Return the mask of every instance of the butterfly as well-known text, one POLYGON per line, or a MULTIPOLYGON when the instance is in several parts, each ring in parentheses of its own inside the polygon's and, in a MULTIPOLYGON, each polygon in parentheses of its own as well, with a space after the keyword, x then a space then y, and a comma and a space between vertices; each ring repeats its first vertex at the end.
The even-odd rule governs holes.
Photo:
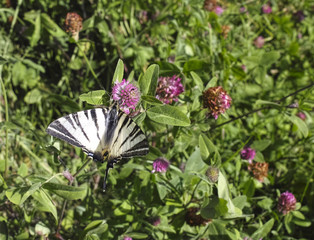
POLYGON ((107 165, 103 187, 104 192, 105 191, 108 172, 111 167, 121 159, 147 155, 149 151, 149 146, 146 136, 135 122, 126 114, 113 105, 112 107, 97 108, 88 110, 81 111, 67 115, 56 120, 51 123, 46 130, 47 133, 62 140, 67 142, 72 145, 81 148, 86 155, 94 160, 94 161, 103 163, 107 160, 107 165))

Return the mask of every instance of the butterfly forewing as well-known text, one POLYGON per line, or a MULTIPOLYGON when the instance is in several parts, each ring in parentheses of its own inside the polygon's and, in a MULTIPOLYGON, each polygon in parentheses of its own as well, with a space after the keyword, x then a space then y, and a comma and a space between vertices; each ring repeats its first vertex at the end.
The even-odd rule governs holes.
POLYGON ((59 118, 50 124, 47 129, 47 133, 82 149, 88 154, 92 156, 97 160, 102 161, 103 159, 103 150, 108 151, 110 159, 117 159, 145 155, 148 153, 148 143, 145 135, 132 119, 131 119, 124 113, 114 108, 100 108, 82 111, 59 118))

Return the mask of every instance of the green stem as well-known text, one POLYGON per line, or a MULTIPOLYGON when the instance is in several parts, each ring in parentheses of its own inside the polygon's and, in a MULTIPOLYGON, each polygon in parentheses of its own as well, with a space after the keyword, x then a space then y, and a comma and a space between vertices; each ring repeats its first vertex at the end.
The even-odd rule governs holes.
POLYGON ((190 205, 193 200, 196 190, 201 182, 202 182, 202 179, 200 179, 194 188, 192 193, 190 201, 185 205, 186 208, 190 205))
POLYGON ((304 188, 302 196, 300 202, 302 203, 308 188, 311 181, 313 181, 313 178, 312 180, 314 172, 312 170, 312 173, 310 177, 309 177, 305 187, 304 188))
POLYGON ((42 184, 43 185, 51 181, 52 179, 57 177, 58 176, 62 175, 62 173, 57 173, 59 174, 56 174, 51 177, 42 184))
MULTIPOLYGON (((8 104, 7 98, 6 91, 2 77, 2 65, 0 68, 0 82, 2 89, 5 105, 5 121, 8 122, 9 122, 8 104)), ((8 130, 6 127, 5 132, 5 165, 4 174, 4 178, 6 178, 8 174, 8 150, 9 146, 8 137, 8 130)))
POLYGON ((88 158, 86 162, 81 166, 73 176, 74 179, 86 166, 87 166, 92 159, 93 158, 88 158))
MULTIPOLYGON (((60 234, 62 219, 63 219, 66 207, 68 201, 65 199, 63 203, 63 204, 60 216, 58 223, 56 234, 56 236, 59 236, 60 234)), ((73 176, 73 179, 81 172, 92 159, 93 158, 88 158, 86 162, 79 168, 73 176)), ((70 181, 68 184, 70 187, 73 183, 73 181, 70 181)))
MULTIPOLYGON (((10 41, 9 40, 10 39, 13 32, 15 23, 16 23, 19 11, 20 6, 22 2, 22 0, 19 0, 15 11, 14 14, 14 16, 10 27, 10 31, 8 37, 8 41, 7 39, 5 46, 3 50, 3 55, 5 58, 7 51, 10 41)), ((10 122, 9 121, 8 104, 5 86, 3 81, 2 76, 3 65, 1 65, 0 68, 0 82, 2 90, 5 103, 5 116, 6 122, 10 122)), ((8 174, 8 150, 9 146, 8 139, 8 129, 6 129, 5 132, 5 157, 5 163, 4 178, 6 178, 8 174)))
MULTIPOLYGON (((247 116, 259 111, 269 109, 275 108, 272 106, 267 106, 258 109, 252 110, 252 111, 235 118, 232 119, 220 124, 213 127, 208 131, 213 131, 213 130, 231 122, 232 122, 247 116)), ((296 95, 300 92, 301 92, 314 86, 314 84, 312 81, 311 84, 300 89, 299 89, 292 93, 274 102, 278 104, 279 104, 283 102, 283 101, 289 97, 296 95)), ((289 104, 288 106, 281 106, 284 107, 289 108, 289 104)), ((206 133, 205 131, 204 133, 206 133)))
POLYGON ((76 44, 80 52, 82 53, 85 60, 89 69, 91 72, 93 76, 99 85, 102 86, 102 85, 94 71, 90 63, 90 62, 85 53, 81 48, 78 43, 77 41, 76 44))

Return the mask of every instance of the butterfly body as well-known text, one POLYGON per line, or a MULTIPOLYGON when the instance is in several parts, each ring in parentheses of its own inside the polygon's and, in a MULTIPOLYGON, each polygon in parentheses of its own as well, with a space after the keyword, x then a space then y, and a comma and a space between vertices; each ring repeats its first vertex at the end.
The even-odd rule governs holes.
POLYGON ((113 107, 90 109, 70 114, 53 121, 47 128, 46 132, 51 135, 67 142, 74 146, 82 148, 85 153, 95 161, 102 162, 107 161, 112 165, 120 159, 146 155, 149 151, 147 139, 145 135, 136 123, 123 112, 121 111, 114 105, 113 107))

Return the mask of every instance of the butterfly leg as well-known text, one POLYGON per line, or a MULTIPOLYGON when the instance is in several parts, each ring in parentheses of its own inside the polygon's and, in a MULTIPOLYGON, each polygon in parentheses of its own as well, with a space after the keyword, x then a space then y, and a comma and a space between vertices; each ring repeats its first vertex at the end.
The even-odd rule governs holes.
POLYGON ((59 162, 60 162, 63 167, 66 168, 66 165, 63 159, 58 155, 58 157, 57 157, 59 162))
POLYGON ((104 179, 103 188, 103 192, 105 192, 106 188, 106 184, 108 173, 110 168, 113 168, 114 164, 117 163, 117 159, 113 159, 113 160, 108 161, 106 170, 104 179))

